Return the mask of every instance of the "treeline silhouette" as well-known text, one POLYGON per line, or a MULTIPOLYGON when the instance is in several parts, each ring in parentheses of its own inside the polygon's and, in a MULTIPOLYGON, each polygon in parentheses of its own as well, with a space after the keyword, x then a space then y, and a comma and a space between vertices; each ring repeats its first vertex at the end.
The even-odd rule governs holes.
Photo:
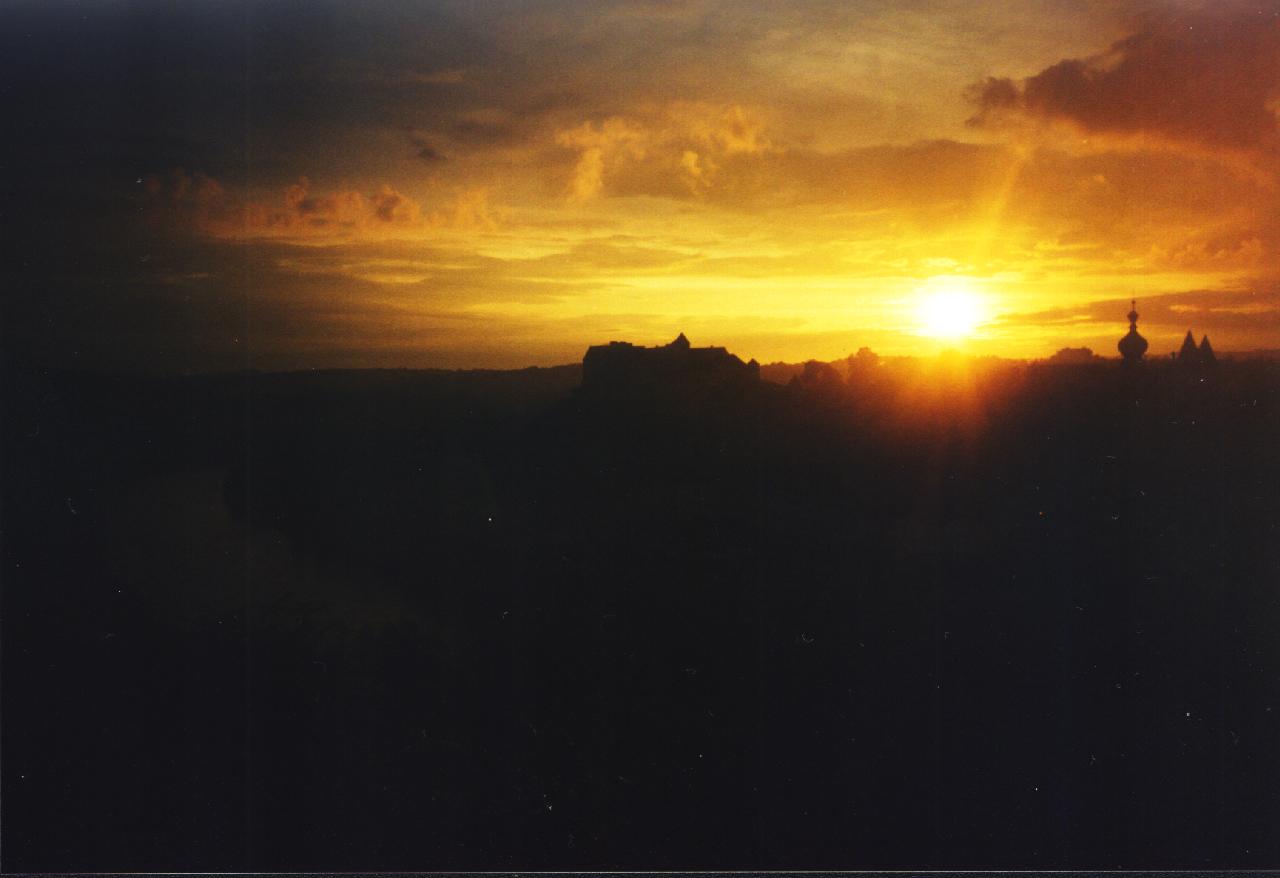
POLYGON ((504 373, 347 372, 128 379, 11 366, 5 370, 3 783, 5 868, 12 870, 1274 866, 1280 859, 1280 379, 1277 363, 1224 360, 1194 375, 1169 363, 1045 365, 959 358, 883 361, 868 352, 840 363, 760 368, 773 381, 650 385, 624 395, 581 387, 578 366, 504 373))

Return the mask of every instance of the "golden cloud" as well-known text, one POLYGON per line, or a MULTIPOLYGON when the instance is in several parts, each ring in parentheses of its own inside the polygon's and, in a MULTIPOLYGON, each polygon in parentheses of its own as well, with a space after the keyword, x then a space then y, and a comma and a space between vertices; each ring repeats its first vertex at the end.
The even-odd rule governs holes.
POLYGON ((775 149, 765 133, 765 124, 757 113, 737 104, 723 106, 683 101, 643 110, 634 117, 614 116, 597 123, 589 121, 555 133, 556 144, 579 152, 568 187, 571 200, 585 202, 603 194, 649 194, 676 197, 702 193, 713 186, 722 162, 729 157, 760 155, 775 149))

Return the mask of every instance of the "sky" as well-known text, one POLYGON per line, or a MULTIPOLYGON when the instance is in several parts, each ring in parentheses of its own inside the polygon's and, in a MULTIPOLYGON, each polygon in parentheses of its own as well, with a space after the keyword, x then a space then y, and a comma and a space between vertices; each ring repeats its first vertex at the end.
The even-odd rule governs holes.
POLYGON ((682 331, 697 345, 718 345, 762 362, 841 358, 865 345, 884 355, 928 355, 946 348, 1009 357, 1043 357, 1070 345, 1113 356, 1133 297, 1153 355, 1175 350, 1188 328, 1222 351, 1280 348, 1280 1, 1028 0, 1013 2, 806 0, 782 3, 723 0, 431 0, 427 2, 9 2, 0 7, 0 86, 9 107, 2 157, 5 234, 12 249, 1 316, 6 354, 60 367, 171 372, 342 367, 508 368, 579 361, 587 345, 616 340, 663 344, 682 331))

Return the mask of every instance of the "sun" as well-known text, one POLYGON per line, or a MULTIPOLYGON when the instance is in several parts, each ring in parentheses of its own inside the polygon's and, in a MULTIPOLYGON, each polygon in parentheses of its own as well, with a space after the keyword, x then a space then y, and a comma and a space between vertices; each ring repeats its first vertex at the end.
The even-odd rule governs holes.
POLYGON ((976 287, 970 278, 959 276, 939 276, 928 279, 917 291, 916 312, 919 334, 937 338, 955 340, 970 336, 989 318, 986 298, 976 287))

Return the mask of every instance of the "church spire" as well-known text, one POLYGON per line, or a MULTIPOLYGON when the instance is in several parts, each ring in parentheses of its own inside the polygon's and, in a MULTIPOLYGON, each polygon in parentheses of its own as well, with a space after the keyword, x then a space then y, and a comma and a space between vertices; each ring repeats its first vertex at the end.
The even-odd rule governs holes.
POLYGON ((1188 366, 1198 364, 1199 359, 1199 349, 1190 330, 1188 330, 1185 337, 1178 357, 1178 361, 1188 366))

